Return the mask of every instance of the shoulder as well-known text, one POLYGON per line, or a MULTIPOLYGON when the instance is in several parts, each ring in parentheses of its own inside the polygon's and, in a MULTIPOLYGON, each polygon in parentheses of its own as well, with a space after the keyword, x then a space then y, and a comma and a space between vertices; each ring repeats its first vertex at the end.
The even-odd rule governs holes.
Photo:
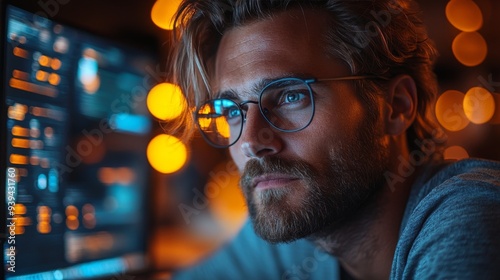
POLYGON ((413 195, 410 199, 415 206, 409 218, 417 219, 423 214, 423 218, 435 218, 428 215, 438 212, 447 216, 460 214, 460 216, 467 214, 468 211, 475 210, 479 211, 490 210, 488 206, 496 206, 500 199, 500 162, 484 160, 470 159, 457 162, 448 166, 436 174, 419 189, 417 194, 413 195))
MULTIPOLYGON (((421 214, 435 212, 436 210, 455 210, 462 213, 467 209, 469 210, 474 209, 480 210, 485 208, 492 203, 495 204, 500 200, 500 162, 481 160, 463 160, 450 165, 439 172, 424 185, 419 191, 413 215, 417 213, 421 214)), ((449 213, 447 211, 443 214, 449 213)))
POLYGON ((451 165, 439 172, 425 184, 412 194, 409 202, 413 205, 405 214, 406 222, 403 226, 394 261, 393 271, 402 279, 405 275, 414 278, 444 276, 448 278, 484 275, 490 277, 493 272, 500 277, 500 210, 500 163, 491 161, 475 160, 464 160, 451 165))
POLYGON ((208 279, 336 279, 339 274, 339 266, 336 260, 322 251, 306 240, 301 240, 284 244, 270 244, 256 235, 250 222, 247 222, 236 237, 217 252, 196 266, 176 273, 173 278, 177 280, 208 279))

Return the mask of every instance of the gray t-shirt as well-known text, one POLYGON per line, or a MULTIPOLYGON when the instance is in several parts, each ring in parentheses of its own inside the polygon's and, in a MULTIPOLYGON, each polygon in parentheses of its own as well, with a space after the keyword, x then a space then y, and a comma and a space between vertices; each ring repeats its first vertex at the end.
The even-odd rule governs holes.
MULTIPOLYGON (((467 159, 449 165, 433 175, 429 180, 425 174, 413 185, 402 223, 400 237, 396 249, 391 272, 391 279, 500 279, 500 162, 472 159, 467 159)), ((214 255, 195 266, 174 275, 175 280, 215 279, 220 280, 233 279, 285 279, 289 280, 310 279, 342 279, 347 277, 334 257, 327 255, 306 240, 301 240, 286 244, 270 244, 260 238, 254 233, 251 223, 247 222, 238 235, 214 255)))
POLYGON ((401 227, 401 234, 397 245, 390 278, 397 279, 500 279, 500 163, 491 161, 471 160, 463 160, 451 165, 439 172, 423 185, 416 184, 412 189, 401 227))

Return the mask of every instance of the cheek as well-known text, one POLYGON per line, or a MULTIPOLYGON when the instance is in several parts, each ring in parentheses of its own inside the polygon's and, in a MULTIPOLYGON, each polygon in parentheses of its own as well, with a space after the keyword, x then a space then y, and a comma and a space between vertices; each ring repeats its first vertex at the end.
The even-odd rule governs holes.
POLYGON ((321 108, 317 110, 313 121, 309 127, 303 131, 301 131, 302 145, 296 145, 295 148, 298 154, 320 158, 329 157, 329 153, 347 145, 350 145, 355 138, 356 132, 364 121, 365 113, 363 108, 360 104, 354 103, 336 107, 337 110, 332 110, 329 108, 321 108))
POLYGON ((352 135, 354 135, 355 130, 359 128, 360 124, 364 121, 366 114, 365 108, 355 99, 347 99, 345 100, 338 100, 338 104, 335 104, 327 108, 323 107, 316 111, 315 119, 317 116, 316 122, 318 126, 318 131, 324 131, 320 135, 327 138, 337 139, 337 141, 341 141, 344 139, 350 139, 352 135))

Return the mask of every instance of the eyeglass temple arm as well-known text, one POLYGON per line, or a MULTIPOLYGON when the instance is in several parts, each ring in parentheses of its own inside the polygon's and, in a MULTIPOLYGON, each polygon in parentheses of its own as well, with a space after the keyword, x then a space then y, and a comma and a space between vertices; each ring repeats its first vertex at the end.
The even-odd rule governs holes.
POLYGON ((370 75, 356 75, 354 76, 349 76, 330 78, 318 79, 314 80, 318 82, 325 81, 332 81, 351 80, 370 79, 377 79, 388 80, 390 79, 382 76, 370 75))

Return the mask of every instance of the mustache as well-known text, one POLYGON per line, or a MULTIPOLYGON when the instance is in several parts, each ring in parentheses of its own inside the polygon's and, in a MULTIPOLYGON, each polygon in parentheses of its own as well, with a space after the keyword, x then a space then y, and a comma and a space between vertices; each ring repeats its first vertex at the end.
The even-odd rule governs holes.
POLYGON ((274 157, 268 157, 260 159, 252 159, 247 162, 244 169, 240 179, 240 184, 246 191, 253 187, 252 184, 254 178, 260 176, 273 173, 286 174, 292 175, 297 177, 306 179, 309 178, 314 178, 314 169, 307 163, 303 161, 299 160, 292 160, 274 157))

